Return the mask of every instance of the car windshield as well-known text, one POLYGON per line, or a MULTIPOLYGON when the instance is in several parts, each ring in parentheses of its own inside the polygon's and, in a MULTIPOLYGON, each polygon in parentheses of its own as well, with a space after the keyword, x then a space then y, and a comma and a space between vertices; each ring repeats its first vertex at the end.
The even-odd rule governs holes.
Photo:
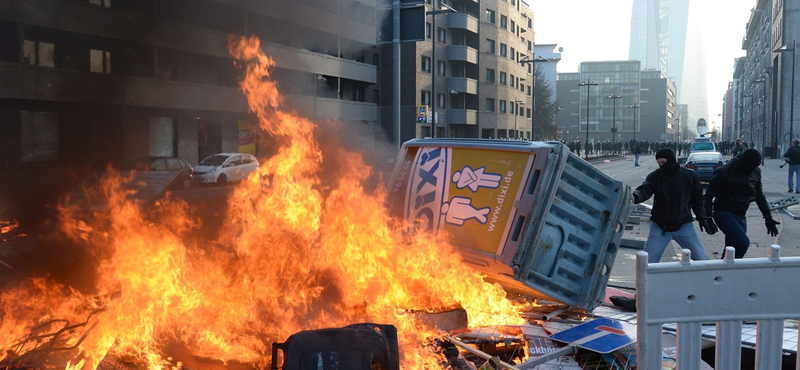
POLYGON ((202 160, 199 164, 200 165, 213 166, 221 166, 229 156, 225 155, 212 155, 202 160))
POLYGON ((693 152, 694 151, 704 151, 702 150, 710 151, 714 151, 714 147, 713 143, 694 143, 692 147, 693 152))
POLYGON ((696 162, 721 162, 722 158, 718 155, 693 155, 689 160, 689 161, 696 162))

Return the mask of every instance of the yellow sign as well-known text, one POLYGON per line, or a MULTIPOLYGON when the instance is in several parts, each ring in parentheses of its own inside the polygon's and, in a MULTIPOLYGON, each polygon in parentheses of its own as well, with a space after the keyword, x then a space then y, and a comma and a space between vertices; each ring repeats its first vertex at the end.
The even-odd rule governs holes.
POLYGON ((428 106, 426 105, 419 105, 417 109, 417 116, 420 117, 426 117, 427 115, 428 110, 428 106))
POLYGON ((255 130, 253 126, 246 121, 238 121, 238 152, 256 155, 256 143, 255 130))
POLYGON ((518 211, 514 205, 516 199, 520 198, 522 185, 528 176, 528 170, 534 158, 530 153, 459 148, 423 147, 417 152, 411 170, 410 184, 406 198, 405 216, 412 220, 418 229, 437 234, 446 232, 452 244, 500 255, 510 232, 512 222, 518 211))

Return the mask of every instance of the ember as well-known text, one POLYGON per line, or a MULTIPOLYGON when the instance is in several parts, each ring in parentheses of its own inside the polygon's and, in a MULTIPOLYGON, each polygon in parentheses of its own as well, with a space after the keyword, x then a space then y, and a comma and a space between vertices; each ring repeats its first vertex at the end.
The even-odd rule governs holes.
POLYGON ((0 347, 7 357, 0 359, 0 369, 17 367, 95 369, 108 357, 141 363, 148 368, 180 367, 168 356, 166 348, 177 343, 197 357, 245 364, 260 369, 267 368, 272 343, 285 341, 290 335, 302 331, 370 322, 392 325, 397 328, 401 367, 408 369, 439 368, 444 358, 422 347, 429 338, 443 335, 419 321, 413 310, 437 311, 459 306, 466 311, 470 326, 525 323, 518 314, 522 307, 508 301, 502 287, 484 282, 480 275, 467 268, 446 241, 405 234, 385 210, 383 189, 367 192, 363 184, 375 176, 360 154, 336 148, 334 138, 326 136, 323 147, 317 139, 318 127, 311 121, 283 108, 277 85, 269 78, 274 62, 261 51, 258 38, 230 38, 230 53, 247 72, 240 85, 263 132, 279 145, 275 156, 265 160, 257 172, 237 186, 229 201, 227 217, 218 242, 196 241, 186 236, 199 226, 186 205, 166 198, 145 210, 127 197, 123 178, 113 172, 102 179, 92 198, 103 202, 103 211, 86 214, 73 207, 61 207, 61 232, 96 259, 93 289, 78 290, 65 283, 44 278, 30 279, 0 295, 0 347))

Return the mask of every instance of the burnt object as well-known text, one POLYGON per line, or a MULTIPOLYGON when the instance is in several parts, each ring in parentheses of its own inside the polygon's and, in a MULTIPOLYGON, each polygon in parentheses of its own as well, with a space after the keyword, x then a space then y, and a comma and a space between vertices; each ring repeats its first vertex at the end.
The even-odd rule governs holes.
POLYGON ((272 370, 332 370, 336 369, 367 370, 379 368, 385 370, 399 370, 399 358, 397 332, 395 326, 367 323, 349 325, 343 328, 334 328, 305 331, 291 335, 284 343, 273 343, 272 352, 272 370), (278 351, 282 351, 283 359, 283 366, 278 366, 278 351))

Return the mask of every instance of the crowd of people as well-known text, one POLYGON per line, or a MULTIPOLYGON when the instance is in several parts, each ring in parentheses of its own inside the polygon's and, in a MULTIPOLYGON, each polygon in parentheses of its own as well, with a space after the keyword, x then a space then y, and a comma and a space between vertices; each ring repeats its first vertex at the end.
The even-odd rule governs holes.
MULTIPOLYGON (((637 140, 629 139, 631 140, 614 142, 606 140, 596 143, 587 143, 589 155, 606 155, 635 154, 634 149, 637 145, 641 154, 646 155, 653 154, 663 148, 669 148, 673 150, 678 157, 688 155, 692 142, 690 141, 659 141, 637 140)), ((754 142, 748 143, 738 138, 737 141, 731 141, 725 140, 715 142, 718 151, 724 155, 734 155, 737 149, 742 151, 756 146, 754 142)), ((583 154, 583 143, 579 140, 561 141, 570 148, 571 152, 583 154)))

